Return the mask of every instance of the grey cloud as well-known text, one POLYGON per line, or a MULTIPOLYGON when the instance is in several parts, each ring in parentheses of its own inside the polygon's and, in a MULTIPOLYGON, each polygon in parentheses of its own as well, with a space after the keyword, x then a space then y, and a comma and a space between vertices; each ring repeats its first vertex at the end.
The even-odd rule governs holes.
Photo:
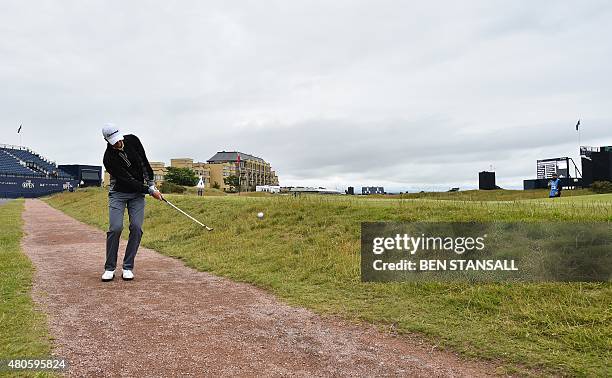
MULTIPOLYGON (((248 150, 260 145, 269 145, 273 147, 265 158, 276 163, 281 172, 286 171, 303 178, 312 178, 336 175, 340 176, 365 174, 370 178, 392 178, 400 182, 438 182, 442 180, 457 180, 474 175, 480 170, 488 169, 490 164, 502 168, 507 161, 510 169, 505 169, 512 174, 526 174, 525 178, 532 176, 536 159, 566 155, 576 157, 577 145, 568 147, 563 144, 574 137, 572 124, 561 125, 552 123, 508 128, 500 130, 480 130, 469 132, 466 128, 454 127, 450 120, 424 119, 420 121, 397 121, 354 124, 336 120, 312 121, 289 126, 280 126, 258 130, 246 127, 240 137, 241 143, 248 150), (543 153, 550 151, 551 156, 538 154, 538 149, 543 153), (445 130, 445 134, 440 134, 441 129, 445 130)), ((612 132, 602 122, 596 131, 612 139, 612 132)))
POLYGON ((576 156, 574 121, 583 117, 583 142, 597 145, 611 144, 610 119, 612 78, 609 67, 612 49, 606 38, 612 31, 609 21, 612 5, 605 1, 521 1, 425 2, 383 1, 243 1, 231 2, 183 1, 176 3, 157 1, 30 2, 8 1, 0 2, 0 117, 5 143, 17 143, 16 127, 23 122, 23 143, 60 162, 100 163, 103 145, 98 128, 109 119, 143 139, 152 159, 168 161, 171 157, 190 156, 203 161, 219 150, 239 149, 269 159, 285 184, 312 183, 322 184, 383 182, 396 188, 475 183, 475 172, 493 165, 511 184, 533 175, 536 158, 564 155, 576 156))

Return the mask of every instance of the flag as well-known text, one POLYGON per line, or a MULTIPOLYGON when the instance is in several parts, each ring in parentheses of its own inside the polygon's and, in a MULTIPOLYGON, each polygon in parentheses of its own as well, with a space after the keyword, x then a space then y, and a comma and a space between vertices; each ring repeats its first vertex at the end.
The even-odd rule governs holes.
POLYGON ((580 130, 579 129, 580 123, 580 119, 579 119, 575 127, 576 127, 576 131, 580 130))
POLYGON ((18 129, 17 132, 19 134, 22 128, 22 124, 21 123, 18 129))
POLYGON ((240 163, 240 154, 237 154, 237 164, 239 167, 240 163))

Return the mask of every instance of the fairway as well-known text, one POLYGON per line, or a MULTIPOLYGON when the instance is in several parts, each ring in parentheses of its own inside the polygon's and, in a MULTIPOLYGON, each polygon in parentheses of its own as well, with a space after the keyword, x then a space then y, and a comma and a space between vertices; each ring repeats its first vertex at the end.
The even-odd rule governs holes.
MULTIPOLYGON (((478 284, 364 284, 359 281, 359 225, 365 221, 464 221, 521 220, 526 222, 547 221, 612 221, 612 210, 609 195, 557 199, 496 201, 443 201, 428 199, 372 199, 352 197, 289 197, 277 196, 255 197, 233 196, 201 197, 170 195, 169 200, 215 229, 214 233, 206 233, 165 204, 148 199, 142 244, 169 256, 179 258, 189 266, 264 288, 290 304, 307 307, 323 314, 339 315, 347 319, 371 322, 394 333, 418 333, 440 346, 450 348, 468 356, 500 361, 503 373, 535 371, 547 374, 604 375, 611 369, 610 358, 612 287, 610 283, 478 284), (262 221, 256 216, 259 211, 266 213, 262 221)), ((57 195, 46 200, 53 206, 80 220, 103 229, 107 228, 107 191, 90 189, 57 195)))

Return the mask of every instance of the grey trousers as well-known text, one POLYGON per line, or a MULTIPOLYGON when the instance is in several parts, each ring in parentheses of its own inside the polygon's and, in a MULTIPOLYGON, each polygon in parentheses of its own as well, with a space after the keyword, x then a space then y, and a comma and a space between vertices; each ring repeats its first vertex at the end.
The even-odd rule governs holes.
POLYGON ((123 228, 123 220, 125 209, 127 206, 129 218, 129 237, 123 262, 123 269, 131 271, 134 267, 134 260, 138 250, 143 232, 142 227, 144 219, 145 195, 140 193, 126 193, 111 191, 109 194, 109 229, 107 233, 105 270, 115 270, 117 260, 120 238, 123 228))

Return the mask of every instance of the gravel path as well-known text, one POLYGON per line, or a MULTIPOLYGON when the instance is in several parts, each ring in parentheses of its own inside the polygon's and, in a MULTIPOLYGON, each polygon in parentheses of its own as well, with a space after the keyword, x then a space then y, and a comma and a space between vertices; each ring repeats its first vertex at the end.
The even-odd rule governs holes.
POLYGON ((104 257, 105 232, 82 223, 52 208, 40 200, 27 200, 23 216, 27 235, 23 239, 23 249, 36 266, 33 299, 48 315, 50 331, 54 338, 55 355, 67 358, 71 365, 67 373, 71 376, 254 376, 294 376, 483 376, 494 373, 494 367, 484 363, 466 362, 451 353, 437 350, 415 338, 399 337, 383 333, 369 325, 348 323, 335 318, 319 316, 306 309, 291 307, 280 302, 270 294, 246 284, 237 283, 186 267, 181 261, 167 257, 143 247, 136 258, 135 281, 125 282, 118 277, 108 284, 100 281, 104 257))

